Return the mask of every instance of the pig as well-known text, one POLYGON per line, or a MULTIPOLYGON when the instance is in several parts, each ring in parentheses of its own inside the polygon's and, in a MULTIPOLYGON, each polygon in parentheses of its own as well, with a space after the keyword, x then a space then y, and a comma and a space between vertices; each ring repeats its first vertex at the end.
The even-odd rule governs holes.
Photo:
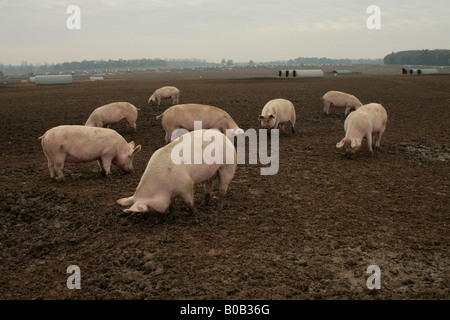
POLYGON ((127 124, 127 131, 130 125, 136 132, 136 122, 138 115, 138 110, 135 106, 130 103, 126 102, 115 102, 108 104, 104 105, 94 110, 86 121, 85 126, 96 127, 106 127, 109 125, 124 122, 127 124))
POLYGON ((208 204, 214 179, 218 178, 219 197, 218 210, 222 210, 228 187, 234 176, 237 164, 235 147, 228 138, 217 130, 207 130, 203 129, 189 132, 154 152, 149 161, 146 168, 134 193, 131 197, 118 199, 117 203, 123 206, 132 206, 123 212, 155 212, 160 215, 172 210, 172 200, 180 196, 189 208, 192 216, 197 214, 194 204, 194 185, 203 183, 205 192, 204 203, 208 204), (176 157, 180 157, 180 150, 188 150, 190 155, 186 157, 188 161, 178 161, 176 157), (217 157, 212 161, 206 161, 205 154, 207 150, 213 150, 217 157), (200 160, 195 162, 194 152, 201 152, 200 160))
POLYGON ((360 100, 353 95, 346 93, 338 91, 328 91, 322 98, 324 105, 324 113, 328 115, 330 108, 345 108, 345 115, 346 117, 351 110, 356 110, 363 105, 360 100))
POLYGON ((344 138, 340 142, 336 144, 336 148, 341 148, 345 145, 347 145, 346 150, 346 156, 350 158, 354 157, 356 151, 360 149, 363 139, 366 138, 369 151, 373 154, 373 147, 379 148, 381 139, 386 127, 387 119, 387 113, 385 109, 381 104, 375 103, 370 103, 363 106, 348 115, 344 124, 344 128, 346 133, 344 138))
POLYGON ((278 129, 278 127, 284 128, 285 124, 289 122, 292 129, 292 133, 296 132, 295 131, 296 113, 295 108, 292 102, 288 100, 279 98, 280 99, 274 99, 267 102, 258 118, 260 121, 261 127, 265 129, 278 129))
POLYGON ((172 99, 172 104, 178 104, 179 102, 180 91, 178 88, 171 86, 166 86, 156 90, 150 97, 148 101, 148 103, 152 103, 152 104, 156 102, 158 107, 160 106, 161 99, 172 99))
POLYGON ((113 163, 125 172, 133 172, 133 164, 132 166, 133 155, 142 150, 140 145, 136 147, 134 142, 127 143, 123 137, 114 130, 106 128, 89 127, 80 125, 61 125, 47 130, 44 135, 40 137, 43 151, 48 160, 48 166, 51 179, 60 180, 64 180, 63 172, 64 162, 71 162, 75 163, 84 162, 88 162, 98 160, 107 177, 109 178, 111 163, 113 163))
POLYGON ((162 126, 166 133, 165 138, 166 145, 172 140, 172 133, 178 129, 186 129, 187 131, 191 131, 195 130, 194 121, 201 121, 201 129, 217 129, 226 134, 229 139, 233 139, 233 135, 244 134, 244 130, 239 128, 238 126, 229 114, 220 108, 208 105, 198 104, 180 104, 168 108, 160 115, 155 118, 157 119, 161 119, 162 126))

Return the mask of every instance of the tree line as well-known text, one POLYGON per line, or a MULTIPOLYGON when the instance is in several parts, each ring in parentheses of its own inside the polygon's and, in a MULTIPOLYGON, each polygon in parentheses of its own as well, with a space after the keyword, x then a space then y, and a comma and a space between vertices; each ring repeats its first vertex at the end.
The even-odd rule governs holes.
POLYGON ((85 70, 106 69, 119 69, 136 68, 159 67, 164 67, 168 65, 167 60, 157 59, 134 59, 126 60, 122 59, 114 60, 110 59, 108 60, 88 60, 68 62, 53 64, 30 64, 24 61, 19 65, 6 65, 0 64, 0 71, 7 73, 29 73, 52 72, 61 72, 85 70))
POLYGON ((396 53, 393 52, 384 57, 383 61, 385 64, 396 65, 419 65, 442 66, 450 66, 450 50, 445 50, 441 49, 435 50, 430 50, 426 49, 424 50, 413 50, 396 52, 396 53))
POLYGON ((341 59, 337 59, 322 57, 321 58, 315 57, 298 57, 297 59, 289 59, 288 64, 304 65, 305 64, 322 64, 326 65, 326 64, 330 65, 337 64, 349 65, 356 64, 383 64, 382 59, 362 59, 364 58, 356 59, 345 58, 341 59))
POLYGON ((319 58, 316 57, 308 58, 299 57, 299 58, 280 61, 256 62, 250 60, 247 62, 233 62, 233 59, 222 59, 221 63, 215 62, 209 62, 205 60, 196 58, 186 59, 147 59, 89 60, 67 62, 52 64, 35 64, 24 61, 19 65, 12 65, 0 64, 0 76, 7 74, 56 73, 61 72, 68 72, 86 70, 94 70, 98 71, 105 70, 130 70, 156 68, 185 68, 208 67, 222 67, 266 65, 292 65, 315 64, 382 64, 382 59, 341 59, 319 58))
POLYGON ((404 65, 423 65, 450 66, 450 50, 429 50, 418 50, 402 51, 389 54, 382 59, 335 59, 323 57, 300 57, 288 60, 260 62, 256 63, 252 60, 244 63, 234 63, 232 59, 222 59, 221 63, 210 62, 200 59, 146 59, 90 60, 67 62, 52 64, 30 64, 24 61, 19 65, 5 65, 0 63, 0 76, 7 74, 23 74, 38 73, 67 72, 85 70, 116 70, 139 69, 181 67, 225 67, 246 65, 250 66, 259 65, 326 65, 341 64, 345 65, 358 64, 379 64, 404 65))
POLYGON ((13 73, 20 73, 24 74, 33 73, 44 73, 49 72, 53 73, 60 72, 68 72, 86 70, 129 70, 172 67, 176 68, 189 67, 209 67, 220 66, 219 63, 208 62, 201 59, 194 58, 190 59, 144 59, 92 60, 88 60, 68 62, 52 64, 30 64, 24 61, 19 65, 10 65, 0 64, 0 72, 4 74, 13 73))

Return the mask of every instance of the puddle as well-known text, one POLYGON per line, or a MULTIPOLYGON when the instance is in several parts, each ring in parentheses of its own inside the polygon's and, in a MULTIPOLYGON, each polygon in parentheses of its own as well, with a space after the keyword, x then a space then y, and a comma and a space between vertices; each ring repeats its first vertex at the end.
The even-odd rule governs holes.
POLYGON ((421 159, 429 160, 431 161, 435 161, 448 162, 450 159, 450 148, 446 146, 431 146, 418 143, 417 144, 409 143, 400 143, 396 146, 401 150, 406 151, 421 159))

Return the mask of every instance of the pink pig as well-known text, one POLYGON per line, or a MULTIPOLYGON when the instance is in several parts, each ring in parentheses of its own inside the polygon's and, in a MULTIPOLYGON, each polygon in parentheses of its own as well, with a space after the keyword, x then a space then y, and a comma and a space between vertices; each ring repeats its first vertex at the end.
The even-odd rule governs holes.
POLYGON ((48 130, 44 135, 40 137, 43 151, 48 160, 48 166, 51 179, 64 180, 63 172, 64 163, 69 162, 78 163, 99 160, 102 168, 109 177, 111 164, 112 162, 124 171, 133 172, 133 167, 132 163, 133 155, 141 150, 141 145, 135 147, 134 142, 127 143, 123 137, 114 130, 106 128, 89 127, 78 125, 61 125, 48 130))
POLYGON ((108 104, 104 105, 94 110, 86 121, 85 126, 98 127, 105 127, 109 125, 124 122, 127 124, 127 131, 129 126, 133 127, 136 132, 136 122, 138 115, 138 110, 135 106, 130 103, 126 102, 115 102, 108 104))
POLYGON ((157 103, 157 106, 160 106, 161 100, 162 99, 172 99, 172 104, 178 104, 179 102, 180 91, 178 88, 171 86, 166 86, 156 90, 151 96, 148 101, 148 103, 157 103))
POLYGON ((324 103, 324 113, 329 115, 329 108, 345 108, 345 115, 347 115, 351 110, 355 110, 361 107, 363 103, 353 95, 346 93, 338 91, 329 91, 321 98, 324 103))
POLYGON ((387 121, 387 113, 384 107, 380 104, 374 103, 364 105, 357 110, 349 114, 344 123, 344 128, 346 133, 344 138, 340 142, 336 144, 336 148, 341 148, 345 145, 347 145, 346 152, 346 157, 353 157, 356 151, 360 149, 363 139, 366 138, 368 147, 371 153, 373 154, 373 147, 380 147, 381 138, 385 130, 387 121))
POLYGON ((198 104, 180 104, 168 108, 160 115, 155 118, 157 119, 161 119, 161 123, 166 133, 165 138, 166 144, 172 140, 172 133, 178 129, 184 129, 191 131, 195 129, 194 124, 195 121, 201 121, 202 129, 218 129, 223 133, 228 135, 229 139, 234 134, 241 134, 245 131, 239 127, 228 113, 221 109, 213 106, 198 104))
POLYGON ((192 214, 196 213, 194 206, 194 185, 203 183, 205 187, 205 204, 208 204, 213 182, 217 178, 220 195, 218 209, 222 209, 226 192, 235 172, 236 166, 236 151, 230 140, 224 135, 216 130, 196 130, 185 134, 163 147, 154 152, 149 161, 133 196, 119 199, 118 204, 131 207, 124 212, 141 212, 154 211, 164 214, 170 206, 173 199, 180 196, 190 209, 192 214), (180 151, 189 152, 188 163, 180 161, 180 151), (217 157, 212 161, 204 159, 208 150, 217 157), (200 155, 200 160, 195 162, 197 151, 200 155))
POLYGON ((279 98, 277 99, 273 99, 266 103, 261 112, 261 115, 259 115, 258 120, 260 120, 261 127, 265 129, 278 129, 279 126, 282 129, 284 129, 286 123, 289 123, 293 134, 295 131, 296 113, 295 108, 292 102, 285 99, 279 98))

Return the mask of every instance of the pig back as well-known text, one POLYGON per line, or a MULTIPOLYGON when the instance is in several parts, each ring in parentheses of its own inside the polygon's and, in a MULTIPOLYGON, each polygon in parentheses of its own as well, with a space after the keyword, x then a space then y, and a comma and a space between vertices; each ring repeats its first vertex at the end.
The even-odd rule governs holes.
POLYGON ((226 129, 234 129, 238 127, 229 114, 225 111, 219 108, 210 105, 194 104, 180 104, 168 108, 162 115, 162 126, 165 128, 169 128, 173 129, 178 128, 183 128, 190 131, 194 130, 194 121, 201 121, 202 129, 216 128, 222 131, 226 129))
POLYGON ((122 136, 112 129, 92 127, 77 125, 61 125, 48 130, 42 137, 42 147, 48 147, 55 146, 62 150, 67 149, 73 150, 76 149, 81 151, 87 148, 93 149, 108 146, 113 146, 117 147, 126 145, 126 141, 122 136))

